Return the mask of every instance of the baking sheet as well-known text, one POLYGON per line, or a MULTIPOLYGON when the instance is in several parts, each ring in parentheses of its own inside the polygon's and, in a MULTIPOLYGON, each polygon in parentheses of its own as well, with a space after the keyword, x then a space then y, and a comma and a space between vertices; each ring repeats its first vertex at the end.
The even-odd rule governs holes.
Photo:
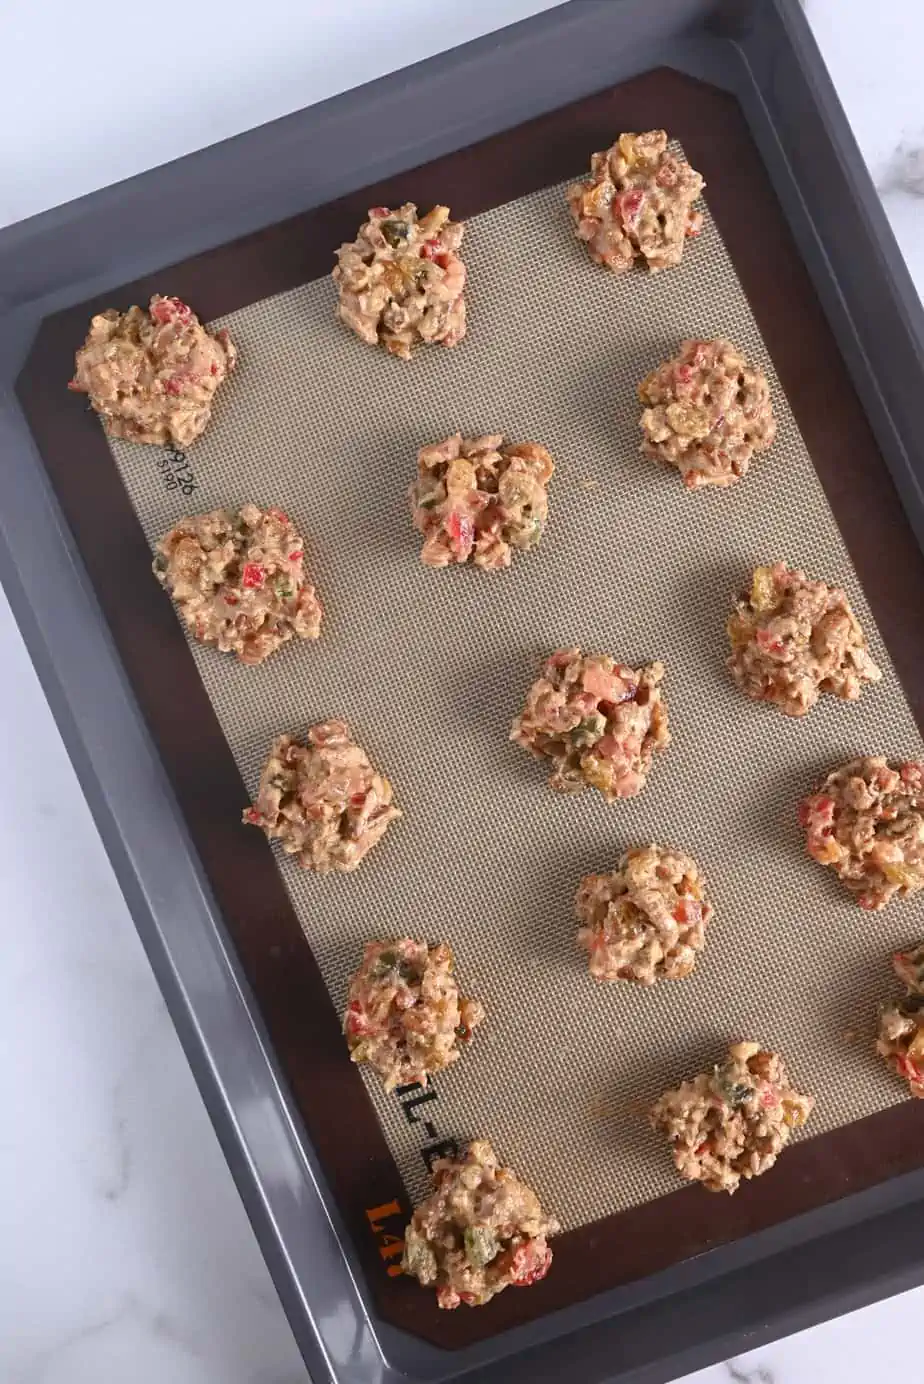
POLYGON ((193 644, 193 655, 236 760, 252 791, 274 734, 344 714, 373 759, 392 779, 405 816, 353 877, 318 879, 278 856, 289 894, 338 1008, 366 937, 404 933, 452 941, 463 988, 484 1001, 489 1017, 460 1063, 434 1081, 432 1101, 367 1087, 410 1196, 426 1189, 425 1152, 449 1138, 483 1133, 537 1188, 568 1230, 662 1195, 678 1186, 666 1151, 645 1125, 644 1106, 667 1085, 719 1059, 729 1038, 754 1037, 785 1052, 796 1084, 819 1099, 808 1135, 839 1127, 903 1099, 903 1088, 871 1052, 877 1002, 890 988, 887 952, 923 930, 920 903, 865 915, 802 850, 794 804, 826 768, 855 752, 918 753, 920 739, 744 296, 711 218, 677 271, 612 277, 591 264, 571 233, 561 187, 550 188, 471 219, 462 253, 469 268, 469 336, 456 351, 425 350, 408 365, 364 347, 335 320, 333 285, 321 279, 221 318, 241 350, 239 371, 220 397, 212 427, 179 467, 154 449, 113 443, 117 466, 151 543, 184 513, 247 500, 283 506, 298 521, 326 615, 319 644, 286 649, 255 671, 193 644), (595 793, 560 799, 546 787, 544 767, 507 741, 508 727, 545 652, 571 642, 633 662, 663 658, 674 739, 638 800, 607 806, 595 793), (886 678, 853 706, 825 699, 803 723, 743 700, 724 673, 726 610, 753 563, 782 556, 848 589, 886 678), (505 574, 423 569, 405 498, 419 446, 458 429, 545 442, 558 463, 544 543, 505 574), (729 493, 687 494, 676 474, 639 456, 635 384, 686 336, 726 334, 769 372, 779 426, 776 444, 729 493), (624 847, 654 839, 688 848, 706 869, 717 911, 695 975, 654 989, 594 985, 574 944, 573 894, 583 872, 611 867, 624 847))

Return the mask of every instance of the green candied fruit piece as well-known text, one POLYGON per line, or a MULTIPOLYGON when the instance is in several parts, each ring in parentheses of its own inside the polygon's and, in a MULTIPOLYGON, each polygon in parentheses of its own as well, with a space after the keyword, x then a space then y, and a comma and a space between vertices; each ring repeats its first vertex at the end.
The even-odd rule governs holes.
POLYGON ((464 1239, 466 1256, 470 1264, 480 1268, 485 1266, 495 1258, 499 1251, 500 1246, 494 1233, 489 1227, 477 1226, 465 1228, 464 1239))
POLYGON ((724 1068, 716 1067, 714 1074, 714 1084, 717 1092, 723 1100, 733 1108, 740 1108, 754 1093, 753 1088, 747 1084, 734 1081, 729 1071, 724 1068))
POLYGON ((432 1281, 437 1271, 437 1263, 435 1255, 423 1238, 409 1233, 406 1239, 405 1248, 402 1260, 402 1266, 405 1272, 424 1281, 432 1281))
POLYGON ((526 522, 521 532, 516 535, 515 545, 523 549, 528 549, 536 546, 542 537, 544 526, 543 521, 533 516, 526 522))
POLYGON ((596 712, 582 721, 570 731, 570 738, 573 745, 581 747, 588 747, 594 744, 604 733, 606 726, 606 718, 602 713, 596 712))
POLYGON ((420 969, 415 962, 404 958, 399 958, 395 951, 389 949, 381 953, 372 967, 371 974, 373 979, 382 980, 395 975, 404 982, 409 984, 420 980, 421 974, 420 969))
POLYGON ((390 246, 396 248, 408 239, 409 227, 407 223, 396 219, 389 219, 381 223, 381 228, 383 235, 390 246))

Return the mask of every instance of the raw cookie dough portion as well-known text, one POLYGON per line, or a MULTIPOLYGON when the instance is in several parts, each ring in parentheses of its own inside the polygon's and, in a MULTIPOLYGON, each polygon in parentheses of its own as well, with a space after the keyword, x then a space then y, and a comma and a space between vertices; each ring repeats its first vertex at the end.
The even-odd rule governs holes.
POLYGON ((92 318, 85 344, 75 355, 75 375, 67 387, 88 394, 91 406, 100 416, 109 435, 135 442, 186 447, 202 434, 210 419, 213 396, 235 364, 237 352, 225 329, 211 335, 187 305, 174 297, 153 296, 147 311, 135 305, 123 314, 112 308, 92 318))
POLYGON ((304 542, 287 515, 278 509, 261 509, 250 503, 235 511, 225 509, 183 519, 158 542, 153 567, 156 576, 174 600, 186 625, 198 641, 235 654, 244 664, 259 664, 290 638, 317 639, 323 610, 304 569, 304 542))
POLYGON ((655 752, 669 745, 667 708, 659 688, 665 668, 657 661, 637 670, 618 663, 608 655, 585 655, 576 647, 552 653, 529 691, 523 713, 514 721, 510 737, 537 757, 551 758, 555 767, 549 781, 555 791, 576 792, 588 786, 599 789, 608 802, 637 795, 645 785, 655 752))
POLYGON ((728 664, 736 684, 752 699, 772 702, 790 716, 806 715, 823 691, 847 700, 858 700, 864 683, 881 681, 882 674, 868 653, 865 635, 842 589, 808 579, 804 572, 778 562, 754 569, 750 592, 740 598, 728 621, 727 629, 732 649, 728 664))
POLYGON ((735 1193, 741 1181, 761 1175, 772 1167, 794 1130, 806 1122, 814 1106, 813 1097, 800 1094, 789 1085, 782 1057, 750 1041, 730 1046, 728 1060, 709 1074, 702 1074, 663 1095, 651 1110, 651 1125, 665 1134, 672 1144, 675 1166, 683 1178, 702 1182, 708 1190, 735 1193))
POLYGON ((430 947, 425 943, 405 938, 366 944, 361 965, 352 978, 344 1027, 353 1062, 371 1064, 382 1076, 386 1092, 401 1084, 427 1084, 428 1076, 443 1070, 459 1057, 462 1044, 469 1042, 474 1028, 484 1017, 484 1009, 477 1001, 461 998, 452 971, 454 956, 446 943, 430 947))
POLYGON ((909 1094, 915 1098, 924 1099, 924 942, 905 952, 893 956, 893 966, 896 973, 909 987, 905 998, 885 1006, 881 1016, 877 1050, 909 1085, 909 1094))
POLYGON ((425 1286, 435 1286, 439 1307, 481 1306, 508 1286, 527 1286, 545 1277, 553 1257, 546 1240, 560 1229, 558 1222, 544 1213, 535 1192, 498 1160, 488 1140, 473 1141, 458 1159, 440 1159, 433 1165, 434 1191, 415 1211, 406 1232, 402 1269, 425 1286))
POLYGON ((555 466, 546 448, 536 443, 505 443, 500 433, 467 439, 457 433, 445 441, 422 448, 418 457, 418 477, 410 491, 413 522, 425 539, 420 559, 428 566, 441 567, 470 560, 484 569, 500 569, 510 566, 514 549, 527 550, 538 545, 548 516, 547 485, 555 466))
POLYGON ((861 757, 830 773, 820 789, 806 798, 800 806, 800 821, 806 831, 806 848, 813 858, 834 869, 864 909, 881 910, 893 897, 906 898, 924 886, 924 762, 908 761, 891 765, 884 757, 861 757))
POLYGON ((465 337, 466 325, 464 294, 466 267, 457 253, 464 234, 464 223, 449 220, 449 207, 437 206, 419 220, 415 204, 407 203, 394 212, 384 207, 372 207, 354 242, 343 244, 337 252, 338 263, 332 272, 340 294, 338 312, 341 320, 369 345, 382 344, 390 353, 409 360, 413 346, 419 343, 455 346, 465 337))
POLYGON ((673 979, 687 977, 694 969, 697 953, 704 947, 704 931, 714 911, 704 897, 704 881, 696 862, 680 851, 654 845, 625 852, 615 872, 588 875, 581 881, 576 900, 576 914, 582 925, 577 932, 578 944, 588 953, 590 974, 599 981, 627 980, 648 986, 663 978, 673 979))
POLYGON ((679 264, 686 238, 698 235, 702 227, 702 215, 691 207, 705 186, 701 175, 667 150, 668 135, 662 129, 640 134, 623 133, 609 149, 592 155, 590 176, 569 186, 567 197, 578 238, 585 242, 592 259, 617 273, 629 269, 636 257, 643 258, 652 272, 679 264))
POLYGON ((365 752, 350 739, 348 723, 334 719, 310 727, 304 746, 291 734, 282 734, 275 740, 260 781, 254 806, 243 813, 243 822, 261 827, 269 840, 279 840, 284 853, 297 856, 301 865, 319 872, 355 870, 369 850, 380 840, 390 823, 402 814, 393 803, 392 785, 373 768, 365 752))
POLYGON ((770 448, 776 431, 767 379, 759 368, 750 366, 732 343, 720 339, 683 341, 679 355, 656 368, 638 387, 638 396, 644 407, 640 422, 644 436, 642 453, 679 469, 686 487, 693 489, 708 485, 728 486, 745 474, 753 454, 770 448))

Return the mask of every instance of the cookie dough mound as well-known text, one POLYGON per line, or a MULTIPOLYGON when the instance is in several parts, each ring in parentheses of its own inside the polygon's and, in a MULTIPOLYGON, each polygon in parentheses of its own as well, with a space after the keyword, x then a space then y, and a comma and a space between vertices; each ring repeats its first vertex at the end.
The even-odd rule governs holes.
POLYGON ((588 786, 598 789, 608 801, 635 796, 644 788, 655 752, 669 745, 667 708, 660 689, 665 667, 656 661, 636 671, 603 654, 584 655, 577 647, 552 653, 529 691, 523 713, 512 723, 511 738, 536 756, 550 758, 555 765, 549 784, 558 792, 577 792, 588 786))
POLYGON ((505 443, 500 433, 467 439, 457 433, 445 441, 422 448, 418 457, 418 478, 409 490, 414 525, 425 537, 421 558, 427 566, 438 567, 469 561, 490 571, 510 566, 514 549, 526 551, 538 545, 548 516, 547 486, 555 467, 547 449, 536 443, 505 443))
POLYGON ((556 1220, 544 1213, 537 1196, 512 1170, 500 1164, 488 1140, 476 1140, 455 1160, 438 1160, 434 1165, 434 1191, 415 1211, 406 1232, 402 1269, 425 1286, 435 1286, 438 1305, 446 1309, 483 1305, 508 1286, 527 1286, 545 1277, 553 1257, 547 1240, 561 1228, 556 1220))
POLYGON ((236 350, 225 329, 211 335, 188 306, 177 298, 154 295, 147 311, 134 305, 124 314, 112 309, 93 317, 84 346, 75 355, 75 374, 68 387, 86 394, 110 435, 135 442, 186 447, 202 434, 209 422, 214 395, 236 363, 236 350))
POLYGON ((895 954, 892 967, 909 988, 904 998, 886 1006, 881 1015, 877 1050, 909 1085, 909 1094, 915 1098, 924 1099, 924 942, 906 952, 895 954))
POLYGON ((768 449, 774 440, 776 429, 767 380, 760 368, 752 367, 729 341, 684 340, 678 356, 660 365, 638 386, 639 401, 645 406, 640 422, 644 437, 641 449, 644 455, 679 469, 686 487, 693 489, 708 485, 729 486, 745 474, 754 453, 768 449))
POLYGON ((437 206, 419 220, 415 204, 407 203, 395 212, 383 207, 372 207, 354 242, 341 245, 332 275, 340 293, 338 312, 341 320, 369 345, 379 344, 401 359, 409 359, 415 344, 457 345, 466 333, 466 315, 463 294, 466 278, 466 267, 457 253, 464 234, 464 223, 449 221, 449 207, 437 206))
POLYGON ((680 263, 686 238, 700 233, 703 216, 692 207, 705 185, 701 175, 667 150, 668 136, 662 129, 640 134, 623 133, 609 149, 592 155, 590 176, 572 184, 566 194, 578 238, 585 242, 592 259, 617 273, 630 269, 636 258, 642 258, 653 272, 680 263))
POLYGON ((484 1017, 484 1009, 477 1001, 461 998, 452 971, 454 956, 446 943, 430 947, 425 943, 405 938, 367 943, 361 965, 352 978, 344 1027, 353 1062, 371 1064, 382 1076, 386 1092, 404 1084, 426 1084, 429 1076, 443 1070, 459 1057, 462 1045, 470 1040, 474 1028, 484 1017))
POLYGON ((392 785, 373 768, 365 752, 351 740, 346 721, 332 720, 310 727, 304 746, 293 735, 284 734, 276 738, 262 774, 255 804, 242 815, 245 822, 262 828, 269 840, 279 840, 284 853, 297 856, 300 864, 319 873, 353 871, 401 812, 393 803, 392 785))
POLYGON ((655 845, 625 852, 614 872, 585 876, 579 887, 574 908, 581 925, 577 934, 578 944, 588 953, 590 975, 601 981, 627 980, 648 986, 663 978, 674 979, 686 977, 694 970, 697 953, 704 947, 704 932, 714 910, 704 897, 704 881, 696 862, 680 851, 655 845))
POLYGON ((800 806, 800 821, 806 832, 806 848, 815 860, 834 869, 863 908, 874 910, 882 909, 893 897, 908 897, 924 886, 924 762, 904 761, 893 766, 879 756, 855 759, 829 774, 821 788, 806 798, 800 806))
POLYGON ((709 1191, 735 1193, 742 1179, 755 1178, 771 1168, 793 1132, 807 1121, 815 1101, 790 1087, 782 1058, 751 1041, 731 1045, 726 1063, 664 1094, 651 1110, 651 1123, 671 1141, 676 1169, 684 1179, 701 1182, 709 1191))
POLYGON ((291 638, 317 639, 323 610, 304 569, 304 542, 288 516, 278 509, 263 510, 248 503, 236 511, 225 509, 183 519, 157 543, 153 572, 173 598, 186 625, 197 640, 235 654, 244 664, 259 664, 291 638))
POLYGON ((727 625, 732 651, 728 664, 735 682, 751 699, 769 701, 791 716, 804 716, 816 703, 822 691, 847 700, 859 699, 864 683, 880 681, 882 675, 868 653, 865 636, 843 590, 807 578, 804 572, 778 562, 754 569, 750 591, 739 599, 727 625))

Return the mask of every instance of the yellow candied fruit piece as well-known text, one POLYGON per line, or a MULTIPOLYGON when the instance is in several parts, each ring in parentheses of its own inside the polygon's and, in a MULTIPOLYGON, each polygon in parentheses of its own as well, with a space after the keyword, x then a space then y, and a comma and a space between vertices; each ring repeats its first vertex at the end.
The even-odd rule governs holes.
POLYGON ((760 612, 771 610, 778 604, 776 584, 773 575, 772 568, 765 566, 759 566, 754 570, 750 598, 750 604, 755 611, 760 612))
POLYGON ((901 864, 883 862, 880 866, 882 872, 889 881, 901 888, 910 889, 916 888, 920 883, 920 877, 918 873, 901 864))
POLYGON ((430 238, 439 232, 450 217, 450 208, 443 205, 437 205, 418 221, 418 228, 423 238, 430 238))
POLYGON ((911 1040, 908 1047, 908 1056, 916 1063, 924 1061, 924 1027, 920 1027, 911 1040))
POLYGON ((602 761, 592 756, 585 756, 581 762, 581 772, 586 784, 605 792, 611 787, 611 771, 602 761))
POLYGON ((405 291, 406 281, 399 264, 385 261, 382 265, 382 276, 388 289, 392 294, 399 295, 405 291))
POLYGON ((629 133, 624 133, 619 136, 618 143, 618 147, 622 156, 630 166, 636 161, 637 155, 636 151, 637 135, 629 133))
POLYGON ((449 463, 445 477, 447 495, 454 497, 465 495, 477 489, 477 479, 475 467, 470 460, 461 457, 454 459, 449 463))
POLYGON ((712 427, 710 417, 706 410, 689 405, 672 402, 665 410, 667 421, 674 432, 680 436, 702 439, 708 436, 712 427))
POLYGON ((844 848, 832 836, 813 843, 812 855, 819 863, 826 864, 836 863, 842 859, 846 853, 844 848))
POLYGON ((806 1114, 803 1108, 788 1101, 783 1101, 783 1107, 784 1121, 787 1126, 791 1128, 800 1128, 805 1122, 806 1118, 806 1114))
POLYGON ((727 633, 733 648, 737 650, 746 647, 750 642, 753 631, 753 625, 740 617, 737 613, 733 613, 727 620, 727 633))
POLYGON ((595 184, 582 195, 582 215, 590 217, 601 218, 606 210, 613 192, 612 184, 606 181, 595 184))

